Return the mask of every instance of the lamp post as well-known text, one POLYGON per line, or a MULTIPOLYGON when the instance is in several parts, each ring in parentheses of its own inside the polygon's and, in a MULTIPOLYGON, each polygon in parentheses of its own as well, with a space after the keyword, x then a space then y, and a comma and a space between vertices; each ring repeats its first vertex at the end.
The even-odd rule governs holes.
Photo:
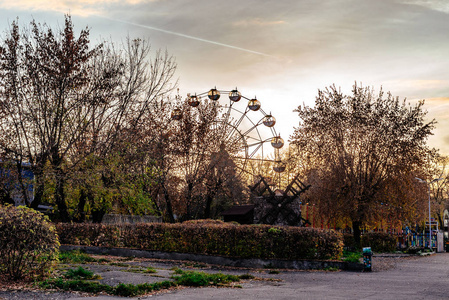
POLYGON ((429 182, 428 182, 417 177, 415 177, 415 179, 422 183, 423 183, 427 184, 428 188, 428 205, 429 205, 428 209, 428 213, 429 231, 429 249, 431 249, 431 214, 430 195, 430 184, 444 179, 442 178, 438 178, 434 179, 429 182))

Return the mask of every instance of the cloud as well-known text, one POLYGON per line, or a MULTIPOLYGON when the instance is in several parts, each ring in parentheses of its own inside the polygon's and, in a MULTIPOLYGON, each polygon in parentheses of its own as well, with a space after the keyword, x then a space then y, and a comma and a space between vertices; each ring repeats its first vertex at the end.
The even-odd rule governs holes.
POLYGON ((73 15, 86 16, 102 14, 107 6, 112 5, 135 5, 147 2, 153 2, 153 0, 75 0, 33 0, 6 0, 0 2, 0 9, 13 9, 33 11, 53 11, 65 13, 69 13, 73 15))
POLYGON ((258 18, 254 18, 254 19, 238 21, 233 23, 233 26, 238 27, 243 27, 258 26, 262 26, 281 25, 286 23, 286 22, 282 20, 276 21, 268 21, 258 18))
POLYGON ((407 0, 403 2, 406 4, 410 4, 425 7, 433 10, 442 12, 447 13, 449 14, 449 3, 445 0, 407 0))
POLYGON ((402 79, 398 80, 392 80, 384 82, 388 85, 395 86, 401 86, 402 88, 409 89, 414 88, 412 89, 427 90, 433 90, 447 87, 449 84, 449 80, 429 79, 402 79))
POLYGON ((267 54, 235 46, 214 41, 193 36, 184 34, 179 32, 176 32, 150 26, 134 23, 129 22, 121 20, 115 19, 115 21, 144 28, 156 31, 162 32, 168 34, 177 36, 185 38, 215 45, 241 51, 264 56, 272 56, 267 54))

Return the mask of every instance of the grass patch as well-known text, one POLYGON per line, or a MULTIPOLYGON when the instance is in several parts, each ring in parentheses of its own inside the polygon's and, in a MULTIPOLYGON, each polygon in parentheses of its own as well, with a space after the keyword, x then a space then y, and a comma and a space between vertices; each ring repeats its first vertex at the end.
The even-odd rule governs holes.
POLYGON ((180 269, 176 269, 174 273, 178 275, 173 275, 172 277, 178 285, 189 286, 196 286, 194 287, 203 286, 227 286, 231 283, 240 281, 239 276, 222 274, 223 273, 209 274, 204 272, 188 271, 184 271, 180 269))
POLYGON ((239 275, 239 278, 243 280, 246 280, 253 279, 256 277, 250 274, 241 274, 243 275, 239 275))
POLYGON ((118 285, 114 288, 114 295, 127 297, 141 295, 146 293, 163 289, 167 289, 171 287, 177 285, 173 282, 169 281, 161 281, 163 282, 158 282, 150 284, 148 283, 133 285, 135 284, 124 284, 122 283, 118 285))
POLYGON ((82 264, 94 262, 98 262, 98 260, 81 251, 82 250, 75 250, 71 251, 61 251, 59 254, 59 261, 62 263, 71 263, 82 264))
POLYGON ((362 253, 361 252, 357 252, 343 251, 343 255, 342 260, 346 262, 356 263, 359 262, 362 257, 362 253))
MULTIPOLYGON (((64 273, 62 278, 47 279, 36 284, 43 289, 58 289, 68 291, 77 291, 95 294, 103 293, 126 297, 130 297, 142 295, 147 293, 180 285, 187 286, 230 286, 231 283, 246 279, 254 279, 255 277, 250 274, 244 274, 239 276, 223 274, 222 273, 210 274, 204 272, 192 271, 185 271, 178 268, 173 268, 174 274, 172 277, 173 281, 166 280, 154 283, 134 284, 126 284, 120 283, 116 287, 100 283, 92 279, 100 279, 100 277, 92 272, 81 267, 75 269, 71 269, 64 273)), ((149 267, 145 269, 142 267, 141 271, 147 273, 153 273, 157 271, 153 268, 149 267)), ((242 287, 236 285, 232 287, 242 287)))
POLYGON ((328 271, 335 272, 341 270, 339 268, 333 267, 327 267, 323 270, 328 271))
POLYGON ((96 294, 101 293, 105 293, 113 295, 128 297, 133 296, 141 295, 152 291, 156 291, 162 289, 166 289, 176 285, 176 283, 169 281, 156 282, 151 284, 147 283, 134 285, 135 284, 120 284, 115 287, 99 283, 95 281, 77 280, 64 280, 60 278, 56 279, 45 280, 38 285, 44 289, 60 289, 68 291, 78 291, 96 294))
POLYGON ((68 279, 78 280, 80 279, 89 280, 96 279, 100 279, 102 278, 98 275, 89 270, 87 270, 81 267, 76 268, 78 269, 69 269, 64 275, 65 278, 68 279))
POLYGON ((279 270, 275 270, 273 269, 269 271, 269 274, 278 274, 281 272, 279 270))
POLYGON ((61 289, 67 291, 78 291, 96 294, 103 292, 110 294, 114 294, 114 287, 96 282, 97 281, 75 280, 64 280, 61 278, 56 279, 49 279, 39 283, 39 286, 44 289, 61 289))

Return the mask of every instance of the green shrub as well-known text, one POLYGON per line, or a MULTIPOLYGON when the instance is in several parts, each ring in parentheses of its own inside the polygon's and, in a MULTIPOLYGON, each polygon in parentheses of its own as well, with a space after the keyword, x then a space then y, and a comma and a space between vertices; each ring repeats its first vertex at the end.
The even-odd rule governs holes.
POLYGON ((30 208, 22 207, 0 206, 0 273, 5 275, 8 279, 30 279, 36 276, 47 276, 57 262, 59 245, 58 236, 54 227, 44 215, 30 208))
POLYGON ((92 271, 84 269, 81 266, 76 269, 69 269, 64 275, 65 278, 70 279, 84 279, 88 280, 95 279, 100 279, 100 276, 93 273, 92 271))
POLYGON ((204 272, 190 271, 184 271, 177 269, 174 273, 180 275, 173 275, 172 278, 174 279, 176 284, 186 286, 197 286, 195 287, 212 285, 214 286, 223 285, 227 285, 232 282, 236 282, 240 281, 239 276, 233 275, 221 274, 223 273, 209 274, 204 272))
POLYGON ((342 260, 346 262, 350 262, 355 263, 360 262, 360 260, 362 257, 362 252, 360 251, 356 252, 344 251, 342 260))
POLYGON ((98 260, 79 250, 74 250, 72 251, 61 251, 59 254, 59 261, 63 263, 74 263, 83 264, 91 262, 98 262, 98 260))
POLYGON ((157 251, 189 253, 245 258, 282 259, 337 259, 341 257, 343 248, 342 235, 332 230, 324 230, 313 228, 306 228, 283 226, 274 227, 267 225, 238 225, 221 222, 198 221, 179 224, 154 223, 146 224, 110 225, 94 224, 73 224, 65 223, 57 224, 57 228, 60 235, 62 244, 77 244, 108 247, 124 247, 157 251))
POLYGON ((361 243, 363 247, 370 247, 373 252, 383 253, 390 252, 395 252, 397 245, 397 237, 393 235, 387 233, 379 232, 368 233, 364 234, 361 238, 361 243))

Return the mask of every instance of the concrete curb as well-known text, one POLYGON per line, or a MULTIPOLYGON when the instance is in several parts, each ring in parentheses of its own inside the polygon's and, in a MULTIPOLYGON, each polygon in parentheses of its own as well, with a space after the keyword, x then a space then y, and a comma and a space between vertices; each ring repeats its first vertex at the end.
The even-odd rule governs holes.
POLYGON ((337 261, 305 260, 288 260, 266 259, 248 259, 196 254, 187 253, 167 252, 145 250, 141 250, 125 248, 114 248, 90 246, 64 245, 60 245, 60 250, 67 251, 75 250, 79 249, 89 254, 98 254, 130 257, 153 258, 157 259, 178 260, 198 261, 210 264, 235 267, 252 268, 265 268, 286 269, 309 270, 322 270, 330 268, 334 268, 349 271, 363 271, 363 264, 359 263, 353 263, 337 261))

